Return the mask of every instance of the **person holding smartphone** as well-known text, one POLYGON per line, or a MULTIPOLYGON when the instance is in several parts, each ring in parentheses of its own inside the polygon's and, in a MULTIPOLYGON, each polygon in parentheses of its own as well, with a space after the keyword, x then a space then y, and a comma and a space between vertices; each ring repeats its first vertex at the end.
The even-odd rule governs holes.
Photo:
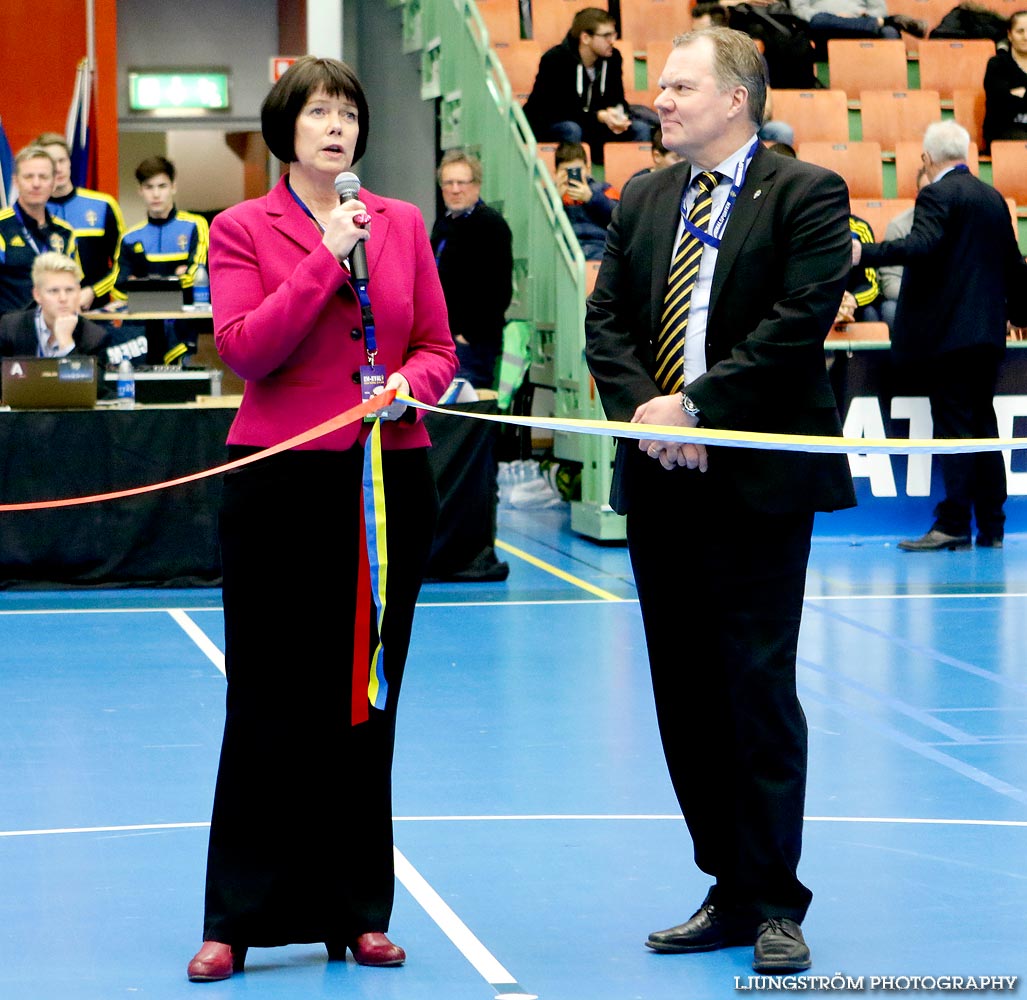
POLYGON ((556 184, 566 213, 587 260, 598 260, 602 257, 606 236, 606 229, 611 219, 614 207, 619 200, 619 191, 607 183, 597 181, 590 176, 584 146, 580 143, 564 142, 558 146, 555 154, 556 184))

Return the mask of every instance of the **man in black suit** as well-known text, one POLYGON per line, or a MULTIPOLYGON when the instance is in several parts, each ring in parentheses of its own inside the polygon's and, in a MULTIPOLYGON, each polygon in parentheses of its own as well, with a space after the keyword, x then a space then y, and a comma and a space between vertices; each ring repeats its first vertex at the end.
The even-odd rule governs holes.
MULTIPOLYGON (((660 952, 693 952, 755 942, 754 968, 771 974, 809 968, 811 956, 799 928, 813 894, 797 879, 805 791, 807 731, 795 684, 796 651, 814 512, 852 506, 855 498, 845 456, 729 448, 646 440, 619 444, 610 503, 627 517, 628 544, 642 612, 661 736, 673 784, 692 838, 697 866, 716 880, 698 911, 681 925, 651 933, 646 945, 660 952)), ((665 145, 686 161, 629 184, 609 229, 606 252, 588 308, 585 352, 609 418, 662 425, 838 436, 842 430, 825 368, 823 343, 838 309, 851 261, 847 188, 838 176, 815 166, 767 153, 756 140, 765 105, 766 71, 752 39, 738 31, 715 27, 679 37, 662 73, 657 101, 665 145), (694 239, 703 245, 698 265, 691 263, 694 239)))
POLYGON ((36 256, 32 266, 33 297, 36 305, 23 310, 6 313, 0 320, 0 357, 63 357, 75 354, 101 355, 106 345, 107 333, 102 327, 78 315, 80 285, 78 264, 68 256, 56 252, 45 252, 36 256))
MULTIPOLYGON (((994 438, 999 435, 993 401, 998 371, 1005 349, 1008 319, 1018 328, 1027 325, 1027 268, 1018 246, 1002 194, 973 176, 966 165, 970 134, 953 120, 929 125, 923 140, 923 160, 929 183, 918 193, 910 235, 880 244, 853 245, 853 263, 904 265, 892 338, 892 353, 897 364, 911 367, 927 384, 935 435, 939 439, 994 438)), ((968 548, 971 536, 971 514, 976 518, 978 547, 1001 547, 1004 533, 1006 489, 1004 462, 1000 452, 938 455, 946 495, 935 509, 933 526, 923 537, 898 542, 907 552, 968 548)))

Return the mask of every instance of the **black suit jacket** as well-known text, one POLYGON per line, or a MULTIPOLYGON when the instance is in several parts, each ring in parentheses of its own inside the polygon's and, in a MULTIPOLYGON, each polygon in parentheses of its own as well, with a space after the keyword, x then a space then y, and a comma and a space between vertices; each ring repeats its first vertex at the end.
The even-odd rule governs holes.
MULTIPOLYGON (((35 327, 36 306, 5 314, 0 320, 0 357, 36 356, 38 350, 38 340, 35 327)), ((104 328, 93 322, 79 317, 73 336, 75 346, 71 354, 101 355, 106 345, 107 332, 104 328)))
POLYGON ((969 347, 989 345, 1004 351, 1007 317, 1017 326, 1027 325, 1027 266, 1018 248, 1007 205, 999 193, 964 169, 957 168, 918 192, 912 229, 906 238, 863 246, 862 259, 867 265, 902 264, 904 268, 892 338, 893 353, 902 361, 969 347))
MULTIPOLYGON (((685 388, 702 413, 702 423, 711 428, 836 436, 842 431, 825 364, 824 339, 834 320, 852 263, 847 189, 840 177, 821 168, 760 150, 755 155, 724 232, 712 284, 706 343, 707 372, 685 388)), ((586 355, 609 419, 629 421, 637 405, 662 394, 653 377, 654 345, 689 166, 684 162, 635 181, 625 191, 608 230, 607 247, 587 313, 586 355)), ((709 475, 728 477, 730 490, 753 509, 775 513, 840 509, 856 502, 845 456, 718 447, 710 448, 709 475)), ((614 509, 624 514, 631 505, 632 463, 654 461, 639 453, 636 441, 624 441, 619 446, 611 499, 614 509)))

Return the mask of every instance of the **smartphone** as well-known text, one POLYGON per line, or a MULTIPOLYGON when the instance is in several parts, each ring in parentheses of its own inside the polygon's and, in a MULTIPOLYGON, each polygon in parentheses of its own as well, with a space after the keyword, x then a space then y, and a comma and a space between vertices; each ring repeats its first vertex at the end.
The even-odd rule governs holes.
POLYGON ((582 167, 572 167, 567 169, 566 173, 568 180, 572 180, 579 183, 582 182, 582 167))

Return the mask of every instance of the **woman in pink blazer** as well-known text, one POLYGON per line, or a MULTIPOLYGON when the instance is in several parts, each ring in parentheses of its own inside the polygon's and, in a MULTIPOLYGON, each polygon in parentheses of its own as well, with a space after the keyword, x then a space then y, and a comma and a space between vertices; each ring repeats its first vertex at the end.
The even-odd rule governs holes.
MULTIPOLYGON (((399 965, 406 954, 386 937, 394 893, 391 780, 396 711, 413 614, 432 540, 438 498, 425 453, 430 442, 418 411, 395 402, 383 412, 382 434, 388 553, 386 604, 380 635, 363 561, 362 468, 368 425, 359 422, 226 476, 221 521, 226 651, 227 711, 208 850, 203 946, 188 966, 191 981, 224 980, 242 968, 248 947, 324 941, 330 959, 345 960, 347 947, 361 965, 399 965), (380 637, 384 674, 377 707, 367 699, 368 670, 380 637)), ((423 220, 415 206, 361 191, 342 205, 333 181, 361 157, 367 140, 368 112, 363 90, 348 65, 307 56, 297 61, 272 88, 262 108, 263 138, 290 171, 268 195, 222 212, 211 227, 209 256, 216 344, 222 357, 246 382, 243 400, 228 437, 230 457, 237 458, 289 438, 361 402, 363 368, 385 369, 364 380, 434 404, 449 385, 457 365, 444 300, 423 220), (366 250, 374 334, 366 331, 348 263, 358 241, 366 250)))

